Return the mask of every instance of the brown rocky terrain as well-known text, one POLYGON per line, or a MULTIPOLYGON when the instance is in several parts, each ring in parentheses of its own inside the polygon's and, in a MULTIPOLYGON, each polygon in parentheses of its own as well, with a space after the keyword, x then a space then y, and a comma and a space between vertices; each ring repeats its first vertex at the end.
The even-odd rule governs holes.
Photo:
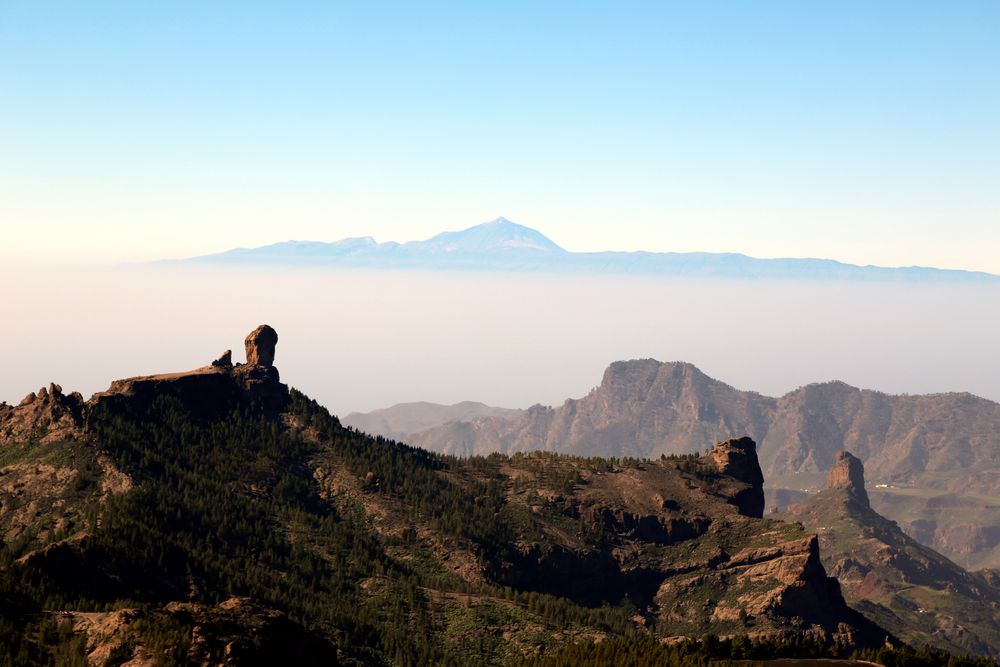
POLYGON ((822 559, 828 570, 836 575, 849 602, 905 640, 918 644, 927 643, 941 648, 994 656, 1000 655, 1000 590, 993 581, 976 573, 971 573, 908 536, 894 523, 871 510, 864 482, 864 469, 860 460, 847 452, 841 452, 829 474, 828 488, 800 503, 792 505, 780 518, 802 522, 806 529, 818 533, 822 559))
POLYGON ((719 441, 734 433, 745 433, 760 444, 760 461, 772 494, 784 493, 789 502, 802 498, 801 489, 820 490, 822 474, 835 464, 837 452, 848 449, 864 461, 869 474, 880 487, 873 490, 876 507, 899 522, 913 535, 967 565, 982 567, 1000 566, 1000 404, 967 394, 907 395, 894 396, 834 382, 804 386, 777 399, 737 389, 709 377, 688 363, 661 363, 650 359, 613 363, 606 371, 600 386, 581 399, 571 399, 557 407, 534 406, 513 418, 487 417, 451 422, 405 436, 405 441, 430 450, 460 455, 541 450, 591 456, 624 456, 647 457, 700 451, 705 442, 719 441), (962 505, 972 521, 957 520, 938 506, 945 503, 962 505))
POLYGON ((649 461, 593 459, 538 453, 463 460, 445 458, 346 430, 322 408, 281 383, 273 362, 276 337, 262 327, 246 338, 248 364, 233 365, 228 351, 212 364, 187 372, 124 379, 86 401, 51 389, 20 406, 3 408, 0 445, 0 528, 3 532, 0 584, 13 598, 0 607, 0 620, 64 619, 89 662, 144 662, 163 655, 196 664, 255 664, 249 655, 295 656, 294 651, 326 650, 347 663, 411 662, 418 664, 471 655, 493 664, 542 653, 564 643, 635 631, 661 638, 710 634, 780 637, 803 634, 865 645, 881 644, 885 632, 846 605, 837 582, 824 572, 818 539, 795 524, 763 518, 763 477, 752 438, 723 439, 706 454, 649 461))
POLYGON ((84 639, 84 652, 88 663, 95 665, 126 664, 132 667, 150 667, 163 664, 165 653, 170 659, 193 665, 242 665, 311 664, 328 663, 335 650, 334 646, 306 632, 284 614, 257 604, 246 598, 230 598, 216 605, 174 602, 158 609, 123 608, 108 612, 61 612, 50 615, 55 621, 71 624, 73 631, 84 639), (177 636, 164 636, 162 628, 169 628, 177 636))

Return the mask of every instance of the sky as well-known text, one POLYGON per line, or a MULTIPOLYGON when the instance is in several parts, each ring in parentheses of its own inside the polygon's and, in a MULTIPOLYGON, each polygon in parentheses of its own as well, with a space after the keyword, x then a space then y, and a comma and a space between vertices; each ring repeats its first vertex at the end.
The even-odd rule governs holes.
POLYGON ((942 2, 515 2, 69 2, 0 0, 0 263, 79 265, 187 256, 290 239, 333 240, 354 235, 406 242, 502 216, 540 230, 568 250, 736 251, 762 257, 813 256, 864 264, 937 266, 1000 272, 1000 4, 993 0, 942 2))

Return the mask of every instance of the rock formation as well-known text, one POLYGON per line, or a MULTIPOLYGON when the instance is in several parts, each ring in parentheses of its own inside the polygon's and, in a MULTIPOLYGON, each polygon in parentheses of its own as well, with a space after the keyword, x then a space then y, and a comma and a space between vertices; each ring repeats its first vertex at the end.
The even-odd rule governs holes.
POLYGON ((268 325, 264 324, 257 327, 246 337, 245 342, 247 365, 257 365, 267 367, 273 366, 276 345, 278 340, 277 332, 268 325))
POLYGON ((213 361, 211 365, 215 367, 228 368, 232 368, 233 365, 231 356, 232 354, 231 350, 226 350, 217 360, 213 361))
POLYGON ((84 403, 82 396, 77 391, 65 396, 60 385, 51 382, 47 388, 43 387, 37 392, 30 393, 16 406, 0 405, 0 441, 21 439, 36 437, 43 441, 73 439, 78 436, 83 417, 84 403))
POLYGON ((906 535, 896 523, 882 516, 870 507, 864 484, 863 466, 860 460, 843 450, 829 473, 827 489, 789 507, 779 518, 801 522, 806 530, 818 532, 825 569, 839 580, 848 603, 854 605, 905 641, 918 645, 925 643, 952 651, 1000 656, 1000 588, 981 573, 967 572, 956 564, 906 535))
POLYGON ((741 513, 748 516, 762 517, 764 509, 764 479, 756 453, 756 443, 750 438, 745 436, 740 438, 730 439, 716 444, 711 451, 711 457, 718 471, 746 484, 746 488, 733 497, 732 503, 740 508, 741 513))
MULTIPOLYGON (((277 333, 269 325, 260 325, 245 338, 248 364, 233 366, 230 349, 210 364, 190 371, 127 378, 113 381, 108 390, 94 395, 82 408, 85 417, 102 403, 138 402, 142 404, 149 404, 155 397, 166 394, 177 398, 196 415, 209 418, 229 413, 236 405, 252 405, 260 408, 267 416, 274 417, 284 409, 289 399, 288 387, 280 382, 279 370, 273 366, 277 333)), ((34 399, 30 394, 25 400, 33 405, 50 399, 42 396, 62 396, 57 384, 53 385, 48 392, 40 392, 34 399)))
POLYGON ((865 487, 863 462, 848 451, 840 451, 836 457, 836 462, 829 472, 828 477, 828 489, 845 488, 866 507, 871 507, 865 487))

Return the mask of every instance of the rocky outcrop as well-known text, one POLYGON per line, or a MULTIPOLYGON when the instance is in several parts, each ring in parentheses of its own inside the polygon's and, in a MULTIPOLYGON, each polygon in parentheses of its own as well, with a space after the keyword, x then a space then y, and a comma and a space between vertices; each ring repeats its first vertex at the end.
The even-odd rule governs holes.
POLYGON ((986 578, 965 571, 956 564, 906 535, 899 526, 871 509, 864 486, 863 467, 858 459, 842 451, 830 471, 828 488, 802 502, 790 506, 780 518, 802 522, 806 529, 818 532, 824 562, 828 571, 837 577, 848 601, 904 640, 915 645, 929 644, 952 651, 1000 656, 1000 590, 986 578))
POLYGON ((846 451, 837 453, 836 462, 829 472, 827 485, 829 489, 841 488, 845 489, 866 507, 871 507, 865 487, 864 476, 864 467, 861 460, 846 451))
POLYGON ((750 438, 745 436, 740 438, 731 439, 717 443, 711 451, 711 458, 718 472, 743 483, 746 487, 738 492, 731 498, 731 503, 737 506, 742 514, 759 518, 763 516, 765 503, 763 486, 764 478, 758 461, 755 442, 750 438))
POLYGON ((226 350, 217 360, 213 361, 211 365, 215 367, 227 368, 231 368, 233 365, 232 358, 232 354, 231 350, 226 350))
POLYGON ((255 365, 248 364, 235 367, 232 372, 232 377, 239 383, 243 399, 261 409, 266 414, 274 416, 286 407, 289 399, 288 386, 280 382, 279 370, 273 366, 255 365))
MULTIPOLYGON (((707 630, 713 626, 753 627, 755 619, 777 617, 797 619, 800 625, 795 630, 851 644, 871 642, 879 631, 875 625, 847 606, 836 579, 827 576, 820 559, 818 542, 815 534, 769 546, 744 549, 730 556, 722 551, 709 568, 692 571, 689 575, 666 578, 654 598, 661 611, 660 623, 707 630)), ((782 635, 788 630, 757 631, 757 636, 782 635)))
POLYGON ((213 607, 199 604, 173 602, 167 605, 164 610, 192 626, 192 635, 187 657, 190 664, 216 664, 216 656, 223 655, 227 665, 319 664, 328 662, 336 652, 336 647, 289 619, 286 614, 259 604, 248 598, 233 597, 213 607))
POLYGON ((246 598, 230 598, 215 606, 195 603, 172 602, 160 609, 121 609, 109 612, 63 612, 54 618, 59 621, 70 621, 75 632, 85 638, 85 652, 89 663, 96 665, 125 664, 135 667, 163 664, 162 640, 146 633, 163 626, 182 628, 189 633, 186 655, 171 655, 177 648, 171 647, 166 654, 184 664, 197 665, 240 665, 319 664, 328 663, 336 651, 336 647, 292 621, 283 613, 253 602, 246 598))
POLYGON ((261 325, 247 336, 245 342, 249 363, 233 366, 229 349, 210 365, 184 372, 134 377, 114 381, 107 391, 95 395, 88 403, 89 408, 108 403, 135 402, 148 403, 159 395, 169 395, 179 399, 193 414, 203 417, 212 417, 224 414, 241 404, 255 406, 271 417, 276 416, 287 405, 289 398, 287 385, 281 383, 278 369, 273 366, 277 333, 269 325, 261 325))
POLYGON ((47 388, 43 387, 37 392, 30 393, 16 406, 0 405, 0 443, 7 441, 23 441, 34 438, 44 442, 77 438, 80 435, 84 412, 84 402, 80 393, 74 392, 68 395, 64 394, 61 385, 51 383, 47 388))
POLYGON ((274 365, 275 349, 278 339, 276 331, 268 325, 264 324, 257 327, 246 337, 245 342, 247 365, 270 367, 274 365))
POLYGON ((512 560, 490 559, 487 577, 509 586, 567 597, 587 605, 616 604, 625 598, 635 605, 644 624, 660 636, 701 636, 707 633, 767 636, 803 632, 848 643, 880 644, 886 633, 846 605, 836 580, 826 575, 816 538, 799 525, 761 518, 763 481, 752 438, 734 438, 719 443, 702 457, 681 457, 589 469, 581 461, 540 454, 513 456, 504 472, 513 480, 505 511, 524 512, 539 527, 518 537, 512 560))
POLYGON ((226 413, 241 404, 256 406, 273 417, 286 407, 289 399, 288 386, 281 383, 278 369, 273 366, 277 333, 269 325, 261 325, 249 334, 245 341, 249 364, 233 366, 229 349, 209 365, 189 371, 127 378, 113 381, 107 391, 97 393, 86 402, 79 392, 64 394, 61 386, 53 383, 27 395, 16 407, 0 402, 0 444, 33 441, 47 442, 79 439, 86 431, 88 421, 93 413, 110 405, 151 403, 157 396, 168 395, 178 399, 196 416, 211 417, 226 413))

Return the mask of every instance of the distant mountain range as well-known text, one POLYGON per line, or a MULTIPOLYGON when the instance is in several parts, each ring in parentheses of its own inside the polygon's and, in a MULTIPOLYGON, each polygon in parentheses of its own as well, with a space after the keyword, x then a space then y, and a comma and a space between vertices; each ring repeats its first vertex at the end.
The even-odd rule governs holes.
MULTIPOLYGON (((821 488, 823 472, 833 466, 838 451, 848 449, 862 458, 877 484, 873 491, 873 504, 917 538, 967 567, 1000 567, 1000 404, 965 393, 894 396, 834 382, 807 385, 778 398, 736 389, 701 372, 691 364, 649 359, 615 362, 606 370, 601 385, 580 399, 569 399, 556 408, 537 405, 519 413, 448 419, 432 427, 402 435, 407 443, 434 451, 465 456, 490 453, 544 450, 587 456, 654 457, 700 451, 704 445, 732 434, 747 434, 759 443, 760 463, 766 477, 769 506, 785 505, 821 488)), ((402 424, 391 409, 379 413, 380 420, 402 424)), ((427 421, 448 411, 438 408, 422 416, 427 421)), ((345 423, 362 425, 362 416, 351 414, 345 423)), ((412 409, 406 419, 416 422, 412 409)))
POLYGON ((288 241, 255 248, 237 248, 220 253, 169 262, 281 265, 314 265, 350 267, 450 270, 476 270, 742 278, 974 282, 1000 282, 1000 276, 979 272, 911 266, 897 268, 854 265, 828 259, 795 258, 763 259, 735 253, 681 252, 569 252, 540 232, 501 218, 457 232, 444 232, 424 241, 378 243, 371 236, 350 238, 334 242, 288 241))

